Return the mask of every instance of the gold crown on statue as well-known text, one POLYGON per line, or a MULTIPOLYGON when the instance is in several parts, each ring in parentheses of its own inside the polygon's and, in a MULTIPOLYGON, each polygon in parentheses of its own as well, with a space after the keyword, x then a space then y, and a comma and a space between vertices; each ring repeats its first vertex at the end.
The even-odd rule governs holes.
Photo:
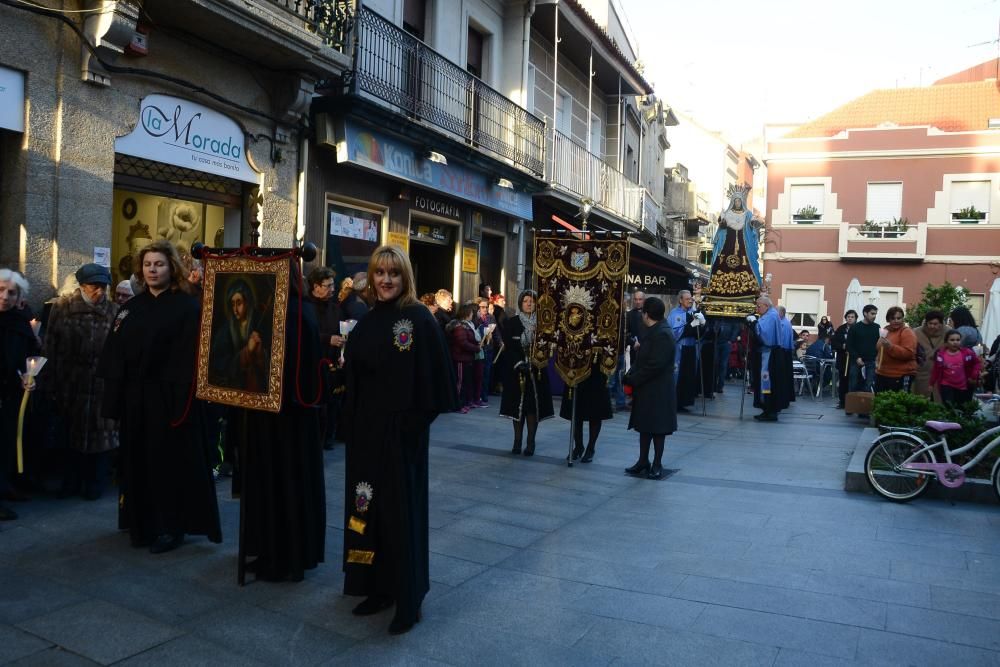
POLYGON ((752 188, 751 184, 741 183, 735 183, 729 185, 726 192, 727 199, 739 198, 745 202, 747 198, 747 195, 752 188))

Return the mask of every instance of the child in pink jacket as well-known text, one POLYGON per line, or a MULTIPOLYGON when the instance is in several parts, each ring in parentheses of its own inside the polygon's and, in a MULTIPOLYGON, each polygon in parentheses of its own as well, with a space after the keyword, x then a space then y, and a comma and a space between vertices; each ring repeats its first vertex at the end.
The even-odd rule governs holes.
POLYGON ((941 399, 944 404, 958 405, 971 400, 981 372, 981 360, 973 350, 961 346, 962 333, 956 330, 949 330, 945 336, 945 343, 934 354, 934 363, 930 381, 931 387, 938 386, 941 399))

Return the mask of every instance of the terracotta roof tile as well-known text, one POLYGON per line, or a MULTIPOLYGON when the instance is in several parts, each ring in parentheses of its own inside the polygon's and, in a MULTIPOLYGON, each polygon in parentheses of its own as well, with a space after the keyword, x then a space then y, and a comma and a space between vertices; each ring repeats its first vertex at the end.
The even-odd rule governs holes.
POLYGON ((901 126, 932 126, 947 132, 986 130, 990 118, 1000 118, 1000 92, 996 81, 980 81, 971 83, 945 84, 926 87, 874 90, 790 132, 785 138, 808 138, 833 136, 846 129, 873 128, 885 123, 891 123, 901 126))

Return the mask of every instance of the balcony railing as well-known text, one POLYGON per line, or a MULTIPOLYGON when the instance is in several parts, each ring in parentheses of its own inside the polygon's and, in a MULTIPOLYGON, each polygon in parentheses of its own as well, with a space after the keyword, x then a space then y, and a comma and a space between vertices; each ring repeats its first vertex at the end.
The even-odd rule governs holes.
POLYGON ((352 1, 336 0, 268 0, 270 4, 278 7, 304 21, 309 30, 317 34, 325 44, 343 52, 354 20, 354 5, 352 1))
MULTIPOLYGON (((645 189, 627 178, 624 174, 602 160, 558 131, 552 130, 549 134, 549 152, 547 181, 576 196, 588 198, 603 209, 640 227, 644 226, 644 218, 648 220, 650 216, 644 216, 644 198, 649 196, 645 189)), ((657 223, 654 219, 649 229, 655 233, 657 223)))
POLYGON ((401 112, 431 124, 448 134, 540 177, 544 171, 544 122, 419 40, 373 11, 362 7, 355 18, 356 50, 354 57, 353 80, 358 90, 394 106, 401 112))

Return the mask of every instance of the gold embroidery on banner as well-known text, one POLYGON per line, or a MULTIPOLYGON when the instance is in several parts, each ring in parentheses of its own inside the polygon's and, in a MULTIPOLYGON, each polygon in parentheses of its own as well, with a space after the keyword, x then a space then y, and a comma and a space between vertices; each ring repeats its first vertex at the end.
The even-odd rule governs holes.
POLYGON ((351 516, 348 521, 348 529, 363 536, 367 525, 365 521, 356 517, 351 516))
POLYGON ((374 562, 375 552, 371 551, 353 549, 348 549, 347 562, 366 565, 370 565, 374 562))

